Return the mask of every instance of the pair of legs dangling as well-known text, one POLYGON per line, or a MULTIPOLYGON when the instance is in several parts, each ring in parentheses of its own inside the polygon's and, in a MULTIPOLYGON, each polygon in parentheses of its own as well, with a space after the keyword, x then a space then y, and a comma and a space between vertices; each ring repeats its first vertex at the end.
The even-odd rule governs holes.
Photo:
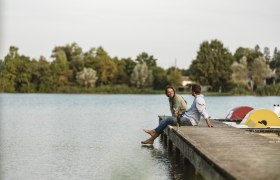
MULTIPOLYGON (((172 116, 168 116, 161 120, 159 124, 156 129, 150 130, 146 130, 144 129, 143 131, 149 134, 151 137, 144 141, 141 141, 142 144, 153 144, 154 140, 159 136, 168 125, 177 125, 177 117, 172 116)), ((184 126, 192 126, 197 124, 195 123, 193 124, 190 119, 184 118, 181 117, 180 120, 181 123, 180 124, 184 126)))
POLYGON ((153 144, 154 140, 159 136, 168 125, 176 125, 177 123, 177 118, 173 116, 169 116, 165 118, 166 119, 161 120, 157 128, 150 130, 146 130, 144 129, 143 131, 149 134, 151 137, 144 141, 141 141, 142 144, 153 144))

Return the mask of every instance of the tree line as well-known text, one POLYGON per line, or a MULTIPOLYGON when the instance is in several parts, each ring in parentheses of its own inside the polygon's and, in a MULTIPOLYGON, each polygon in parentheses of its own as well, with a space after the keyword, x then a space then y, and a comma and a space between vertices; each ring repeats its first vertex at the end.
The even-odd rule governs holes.
POLYGON ((112 88, 118 86, 128 89, 142 89, 161 90, 168 84, 176 87, 180 87, 184 76, 189 76, 194 82, 211 87, 212 92, 221 90, 226 91, 239 87, 253 91, 258 87, 268 84, 276 84, 280 82, 280 52, 276 47, 271 57, 269 48, 265 47, 263 52, 257 44, 255 49, 239 47, 233 54, 226 48, 220 40, 213 40, 201 42, 196 58, 192 62, 188 69, 173 67, 165 69, 157 65, 157 60, 154 56, 144 52, 140 53, 135 59, 130 58, 125 58, 111 57, 102 47, 92 48, 88 51, 84 52, 80 46, 76 43, 68 44, 64 46, 56 46, 52 51, 51 58, 47 59, 42 56, 38 59, 31 59, 30 57, 20 54, 17 47, 11 46, 8 53, 0 63, 0 92, 30 92, 34 93, 38 92, 43 93, 74 92, 93 92, 97 89, 101 89, 105 87, 112 88))
POLYGON ((272 57, 268 47, 265 47, 263 51, 261 49, 257 44, 254 49, 250 48, 238 47, 235 53, 231 53, 228 49, 224 47, 223 43, 218 40, 213 40, 210 42, 206 41, 201 44, 195 60, 192 63, 188 71, 191 78, 196 81, 203 85, 210 85, 213 91, 217 91, 221 90, 227 91, 231 90, 235 88, 242 88, 246 90, 253 91, 259 87, 263 87, 267 85, 275 85, 280 82, 280 51, 275 47, 272 57))

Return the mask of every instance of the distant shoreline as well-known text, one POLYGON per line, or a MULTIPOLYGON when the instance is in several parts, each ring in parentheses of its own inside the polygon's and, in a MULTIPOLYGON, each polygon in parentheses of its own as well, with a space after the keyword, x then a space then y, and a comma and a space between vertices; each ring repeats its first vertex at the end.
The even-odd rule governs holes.
MULTIPOLYGON (((85 94, 100 95, 165 95, 164 92, 160 92, 156 90, 155 91, 143 92, 139 93, 133 92, 119 92, 115 93, 101 92, 46 92, 48 93, 44 92, 0 92, 0 94, 66 94, 81 95, 85 94)), ((223 93, 213 92, 203 92, 201 93, 205 96, 262 96, 260 95, 250 94, 238 94, 238 95, 227 92, 223 93)), ((177 92, 178 94, 185 95, 190 95, 190 93, 186 92, 177 92)), ((264 96, 277 96, 275 95, 262 95, 264 96)))
MULTIPOLYGON (((40 91, 32 92, 0 92, 1 93, 19 93, 48 94, 136 94, 134 95, 141 94, 164 94, 164 90, 154 90, 150 88, 142 88, 144 89, 132 88, 131 87, 124 85, 103 85, 105 86, 101 86, 92 88, 84 88, 72 86, 60 87, 55 88, 55 90, 48 92, 38 92, 40 91)), ((222 92, 202 91, 202 94, 206 96, 280 96, 280 86, 278 85, 274 85, 276 86, 271 86, 260 88, 255 91, 249 91, 245 89, 240 88, 238 89, 233 89, 230 91, 226 92, 222 92)), ((177 91, 178 94, 185 94, 187 95, 191 93, 187 90, 183 91, 177 91)))

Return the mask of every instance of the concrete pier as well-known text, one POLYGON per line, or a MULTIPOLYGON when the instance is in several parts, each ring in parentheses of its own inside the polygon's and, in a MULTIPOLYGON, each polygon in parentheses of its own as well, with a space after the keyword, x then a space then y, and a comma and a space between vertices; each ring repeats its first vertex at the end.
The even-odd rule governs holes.
POLYGON ((178 128, 175 126, 168 126, 164 131, 163 138, 169 149, 173 149, 189 160, 199 174, 206 179, 244 179, 249 180, 280 179, 280 142, 279 137, 275 138, 270 138, 262 136, 257 133, 251 132, 247 130, 234 128, 217 121, 211 120, 211 122, 214 126, 214 128, 208 128, 204 122, 198 126, 182 126, 178 128))

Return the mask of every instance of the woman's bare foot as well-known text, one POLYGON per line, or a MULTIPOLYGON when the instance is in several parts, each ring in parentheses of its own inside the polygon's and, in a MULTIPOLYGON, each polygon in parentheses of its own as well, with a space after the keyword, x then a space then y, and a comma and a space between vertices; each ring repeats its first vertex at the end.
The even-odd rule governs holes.
POLYGON ((146 130, 144 129, 142 130, 152 136, 155 136, 156 135, 156 131, 154 130, 146 130))

